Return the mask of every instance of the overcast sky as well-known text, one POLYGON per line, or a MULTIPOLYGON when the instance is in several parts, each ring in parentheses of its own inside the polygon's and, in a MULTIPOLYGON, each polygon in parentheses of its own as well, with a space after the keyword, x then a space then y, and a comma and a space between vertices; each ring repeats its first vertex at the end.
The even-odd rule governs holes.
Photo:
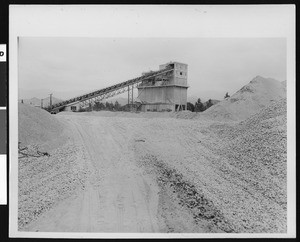
POLYGON ((257 75, 274 78, 280 81, 286 80, 286 41, 282 38, 90 38, 22 37, 19 41, 19 98, 28 98, 35 97, 42 98, 47 97, 50 92, 54 96, 63 99, 105 87, 137 77, 144 71, 157 70, 159 65, 172 61, 176 61, 188 64, 188 96, 195 96, 205 99, 222 99, 225 93, 233 94, 257 75))

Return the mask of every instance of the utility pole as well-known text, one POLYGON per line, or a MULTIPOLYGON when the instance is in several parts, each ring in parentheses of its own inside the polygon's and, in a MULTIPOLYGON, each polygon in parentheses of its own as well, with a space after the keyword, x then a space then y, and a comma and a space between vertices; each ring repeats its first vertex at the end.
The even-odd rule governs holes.
POLYGON ((43 99, 41 99, 41 108, 43 108, 43 99))
POLYGON ((54 94, 49 94, 50 96, 50 107, 52 107, 52 95, 54 94))

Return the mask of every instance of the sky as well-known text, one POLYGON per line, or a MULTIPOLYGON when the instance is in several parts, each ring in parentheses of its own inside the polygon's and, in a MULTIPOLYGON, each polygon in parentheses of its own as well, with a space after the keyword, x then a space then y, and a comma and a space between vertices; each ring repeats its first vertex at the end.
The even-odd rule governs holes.
POLYGON ((204 100, 213 99, 222 99, 227 91, 231 96, 258 75, 265 77, 270 77, 282 81, 286 80, 286 38, 280 38, 94 38, 72 37, 23 37, 19 38, 18 58, 19 98, 46 98, 51 92, 56 98, 65 99, 80 95, 140 76, 143 71, 158 70, 160 65, 172 61, 176 61, 188 64, 188 96, 199 97, 204 100))

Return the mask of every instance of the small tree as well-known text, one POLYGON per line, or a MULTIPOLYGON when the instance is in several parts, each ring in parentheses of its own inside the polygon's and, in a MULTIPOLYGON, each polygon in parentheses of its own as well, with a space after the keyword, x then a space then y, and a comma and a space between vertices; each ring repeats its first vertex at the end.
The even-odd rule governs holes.
POLYGON ((209 99, 206 105, 205 109, 207 109, 213 105, 212 101, 213 100, 209 99))
POLYGON ((117 102, 119 101, 115 101, 114 108, 116 111, 120 111, 121 107, 121 105, 117 102))
POLYGON ((112 111, 114 110, 114 105, 111 101, 109 105, 109 110, 112 111))
POLYGON ((111 103, 107 102, 105 104, 105 110, 110 110, 110 104, 111 103))
POLYGON ((98 101, 96 101, 93 107, 93 110, 98 111, 102 110, 101 109, 101 105, 99 104, 102 104, 98 101))
POLYGON ((98 106, 100 106, 100 110, 105 110, 105 104, 101 102, 100 101, 100 105, 98 106))
POLYGON ((229 92, 227 92, 224 97, 225 100, 227 98, 231 96, 227 93, 229 92))
POLYGON ((194 112, 195 111, 195 107, 192 103, 188 102, 187 103, 187 110, 194 112))
POLYGON ((202 103, 200 98, 198 98, 197 102, 195 104, 195 109, 194 107, 195 112, 200 112, 204 111, 205 108, 204 107, 203 103, 202 103))

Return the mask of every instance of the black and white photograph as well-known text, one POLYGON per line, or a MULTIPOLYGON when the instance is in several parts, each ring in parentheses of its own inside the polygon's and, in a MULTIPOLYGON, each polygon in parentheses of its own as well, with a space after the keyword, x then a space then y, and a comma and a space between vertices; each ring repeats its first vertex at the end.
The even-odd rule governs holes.
MULTIPOLYGON (((99 6, 41 7, 39 15, 50 14, 66 21, 59 27, 56 20, 48 26, 42 17, 41 23, 24 23, 13 14, 23 10, 28 15, 28 6, 15 6, 12 12, 10 59, 14 73, 10 68, 11 78, 10 113, 16 116, 9 127, 14 130, 9 143, 12 147, 10 184, 10 235, 25 237, 114 237, 225 237, 254 236, 287 237, 294 232, 295 174, 291 173, 295 164, 293 142, 289 140, 293 122, 290 117, 293 105, 294 65, 291 61, 291 40, 286 36, 264 32, 266 25, 260 24, 263 14, 271 14, 275 19, 285 8, 257 6, 257 24, 246 22, 254 14, 245 7, 187 6, 99 6), (78 12, 95 16, 101 15, 93 28, 85 30, 82 22, 76 31, 76 17, 78 12), (229 35, 222 26, 222 15, 217 20, 209 22, 221 12, 225 21, 236 23, 231 27, 234 33, 229 35), (106 26, 106 34, 100 35, 101 18, 116 19, 106 26), (125 25, 132 21, 132 26, 122 29, 118 23, 123 16, 125 25), (244 34, 254 32, 253 25, 262 30, 260 34, 244 34), (64 34, 66 22, 72 27, 64 34), (152 30, 149 26, 158 26, 158 31, 152 30), (127 14, 133 14, 132 19, 126 20, 127 14), (199 34, 192 34, 199 25, 199 34), (219 34, 212 34, 210 28, 219 34), (236 22, 240 15, 241 23, 236 22), (68 22, 75 19, 74 25, 68 22), (44 26, 48 27, 38 32, 44 26)), ((290 31, 285 24, 277 24, 279 31, 290 31)), ((292 12, 293 7, 286 5, 286 13, 292 12)), ((37 11, 32 6, 33 20, 37 11)))

